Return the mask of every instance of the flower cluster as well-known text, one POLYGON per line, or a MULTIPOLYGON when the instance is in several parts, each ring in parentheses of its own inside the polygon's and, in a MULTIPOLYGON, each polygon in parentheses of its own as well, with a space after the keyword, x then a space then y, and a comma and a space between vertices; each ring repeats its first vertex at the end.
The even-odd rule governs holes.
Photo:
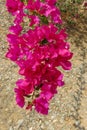
POLYGON ((21 107, 24 107, 26 102, 26 98, 28 98, 28 102, 26 106, 26 109, 30 109, 31 110, 33 106, 37 112, 44 114, 48 114, 49 106, 49 102, 57 91, 58 86, 64 86, 63 75, 58 69, 58 66, 60 66, 65 70, 70 70, 71 68, 71 62, 69 61, 72 57, 72 52, 70 52, 69 47, 69 43, 65 40, 67 39, 67 35, 64 29, 63 28, 60 32, 58 29, 57 24, 62 24, 62 22, 59 9, 56 6, 56 0, 26 0, 7 0, 6 2, 6 6, 9 12, 15 17, 13 25, 9 28, 10 33, 7 35, 7 39, 9 43, 8 53, 7 51, 6 57, 15 62, 19 67, 19 74, 23 76, 23 79, 19 79, 16 83, 17 87, 14 90, 16 94, 16 100, 17 104, 21 107), (25 20, 27 17, 27 22, 28 24, 26 30, 25 27, 26 22, 25 20))

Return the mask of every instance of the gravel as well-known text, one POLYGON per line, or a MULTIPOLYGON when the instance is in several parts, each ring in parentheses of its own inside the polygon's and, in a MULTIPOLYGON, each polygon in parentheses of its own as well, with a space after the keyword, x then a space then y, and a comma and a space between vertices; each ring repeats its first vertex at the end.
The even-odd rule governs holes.
POLYGON ((50 103, 50 107, 49 114, 46 116, 41 115, 37 113, 37 112, 33 110, 31 111, 27 111, 18 107, 15 102, 15 98, 13 90, 14 89, 16 80, 19 78, 18 71, 18 67, 13 63, 7 59, 6 60, 5 55, 7 50, 7 46, 6 35, 8 33, 8 29, 9 27, 12 23, 12 17, 7 13, 5 5, 5 0, 1 1, 0 2, 0 39, 1 43, 0 48, 0 62, 1 60, 0 67, 0 118, 0 130, 87 130, 87 86, 86 88, 87 80, 86 82, 87 76, 87 54, 86 56, 87 48, 87 44, 86 46, 87 40, 87 30, 86 17, 77 27, 77 28, 70 30, 69 36, 69 40, 71 43, 71 50, 73 51, 74 55, 73 60, 72 58, 73 67, 71 71, 69 73, 68 71, 64 72, 65 74, 65 78, 64 78, 66 85, 62 88, 60 88, 58 94, 54 97, 50 103))

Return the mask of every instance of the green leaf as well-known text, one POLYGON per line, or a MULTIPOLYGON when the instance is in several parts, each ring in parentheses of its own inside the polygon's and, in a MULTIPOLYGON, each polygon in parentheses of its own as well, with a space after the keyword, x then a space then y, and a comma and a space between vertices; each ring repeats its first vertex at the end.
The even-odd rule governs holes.
POLYGON ((21 2, 24 2, 24 0, 21 0, 21 2))
POLYGON ((41 16, 40 18, 42 23, 47 24, 49 23, 47 18, 45 16, 41 16))

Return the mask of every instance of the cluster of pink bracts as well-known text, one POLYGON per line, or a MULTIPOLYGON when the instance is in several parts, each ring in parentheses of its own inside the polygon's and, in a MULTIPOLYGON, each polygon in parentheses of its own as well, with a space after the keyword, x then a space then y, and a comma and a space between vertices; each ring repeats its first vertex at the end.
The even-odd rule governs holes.
POLYGON ((64 30, 59 31, 57 25, 62 23, 59 10, 56 6, 56 0, 7 0, 6 2, 6 6, 9 12, 15 17, 13 25, 9 28, 10 33, 7 35, 7 39, 9 43, 9 48, 6 57, 15 62, 19 67, 19 74, 23 76, 23 79, 19 79, 16 83, 17 86, 14 90, 16 94, 16 101, 17 103, 20 107, 24 107, 26 98, 28 98, 28 102, 26 106, 26 109, 32 109, 32 106, 34 106, 35 110, 40 113, 44 114, 48 114, 49 106, 49 102, 57 91, 58 86, 62 86, 64 85, 63 78, 63 74, 58 70, 58 66, 60 66, 65 70, 70 70, 71 68, 71 64, 69 60, 71 59, 73 54, 69 51, 69 43, 66 42, 67 35, 64 30), (25 21, 26 17, 29 21, 27 28, 27 32, 24 28, 25 21))

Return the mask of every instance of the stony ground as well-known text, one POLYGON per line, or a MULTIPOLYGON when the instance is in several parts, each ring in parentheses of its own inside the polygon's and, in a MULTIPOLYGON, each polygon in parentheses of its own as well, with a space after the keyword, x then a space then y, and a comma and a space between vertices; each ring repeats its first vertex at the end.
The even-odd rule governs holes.
POLYGON ((40 115, 33 110, 32 112, 21 109, 17 106, 16 107, 13 89, 15 87, 15 83, 16 81, 19 77, 18 72, 17 74, 18 69, 16 65, 4 57, 7 50, 6 34, 8 33, 8 28, 12 22, 11 18, 7 12, 6 13, 6 9, 4 5, 5 4, 5 0, 0 1, 0 43, 1 41, 0 48, 0 130, 87 130, 87 86, 86 88, 87 82, 87 54, 86 56, 87 48, 87 12, 85 12, 84 20, 83 18, 78 24, 78 26, 72 28, 68 28, 69 34, 69 40, 71 43, 71 50, 73 51, 74 55, 73 60, 72 58, 73 67, 71 71, 70 72, 66 71, 65 74, 65 78, 64 78, 66 85, 62 88, 60 88, 59 93, 52 100, 50 104, 50 106, 49 115, 47 116, 40 115))

